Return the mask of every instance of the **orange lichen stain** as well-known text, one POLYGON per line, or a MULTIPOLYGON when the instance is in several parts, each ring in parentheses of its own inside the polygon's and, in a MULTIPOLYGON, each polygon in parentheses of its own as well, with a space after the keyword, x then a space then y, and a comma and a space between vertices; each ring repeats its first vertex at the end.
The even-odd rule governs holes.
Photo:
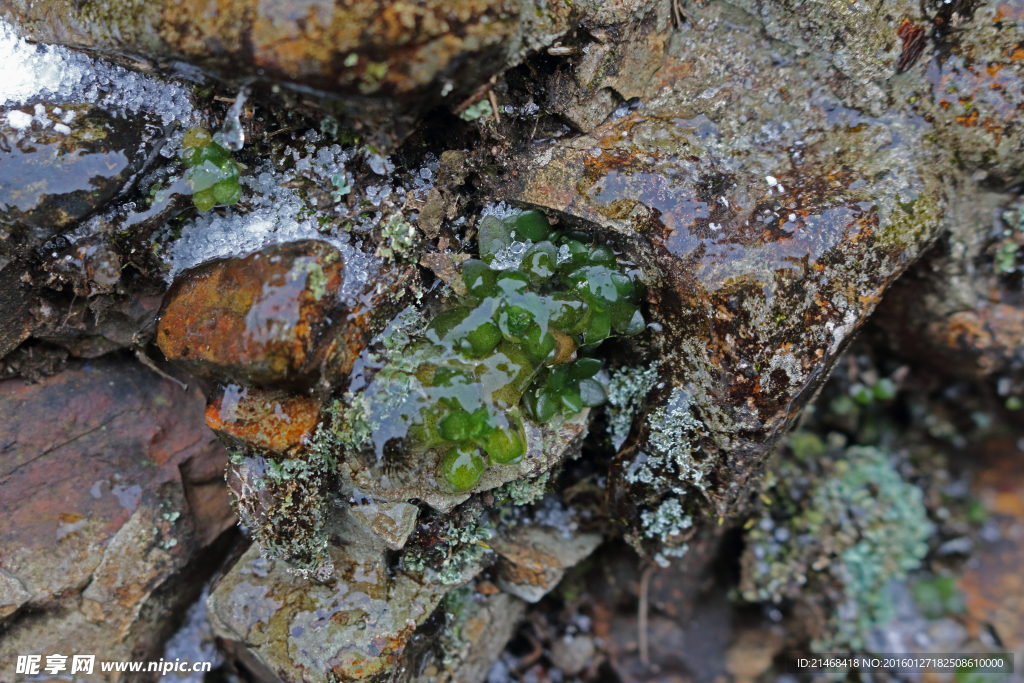
POLYGON ((1024 25, 1024 3, 1017 2, 1011 3, 1002 3, 997 8, 993 20, 994 23, 1009 19, 1019 25, 1024 25))
POLYGON ((976 125, 979 117, 978 111, 976 109, 971 111, 968 115, 957 116, 956 118, 957 122, 964 126, 972 127, 976 125))
POLYGON ((249 389, 238 391, 238 387, 230 388, 224 394, 211 400, 206 409, 206 419, 209 427, 220 434, 242 441, 257 449, 284 455, 294 451, 302 446, 312 434, 316 426, 320 408, 319 402, 306 396, 292 396, 280 391, 249 389))

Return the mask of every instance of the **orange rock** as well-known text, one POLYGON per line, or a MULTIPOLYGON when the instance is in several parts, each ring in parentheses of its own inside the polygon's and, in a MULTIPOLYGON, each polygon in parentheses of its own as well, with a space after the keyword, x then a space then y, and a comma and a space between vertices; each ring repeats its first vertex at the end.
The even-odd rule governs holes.
POLYGON ((964 592, 970 627, 975 634, 990 626, 1007 650, 1020 652, 1024 645, 1024 574, 1020 571, 1024 563, 1024 491, 1024 461, 1014 443, 1008 439, 987 443, 985 462, 987 467, 978 474, 977 491, 1000 526, 1001 538, 994 542, 986 542, 975 551, 971 564, 959 580, 959 587, 964 592))
POLYGON ((249 385, 283 383, 307 385, 315 381, 327 340, 345 312, 336 295, 342 284, 344 268, 340 254, 333 246, 317 241, 304 241, 269 247, 249 256, 216 261, 198 266, 177 277, 166 297, 156 339, 166 358, 194 374, 249 385))
POLYGON ((254 448, 284 455, 300 447, 312 434, 316 426, 320 408, 319 401, 308 396, 296 395, 284 391, 247 388, 229 384, 221 394, 211 397, 206 409, 206 423, 218 434, 233 440, 238 440, 254 448))

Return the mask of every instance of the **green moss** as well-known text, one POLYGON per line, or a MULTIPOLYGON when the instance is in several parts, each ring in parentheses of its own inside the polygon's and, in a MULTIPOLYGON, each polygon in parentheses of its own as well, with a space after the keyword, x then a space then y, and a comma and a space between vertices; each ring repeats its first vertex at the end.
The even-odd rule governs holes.
POLYGON ((584 345, 589 355, 606 336, 645 329, 638 305, 642 286, 618 267, 613 250, 602 244, 585 245, 576 238, 558 234, 540 212, 523 212, 501 221, 491 216, 481 222, 480 244, 488 262, 469 259, 460 269, 467 296, 450 295, 428 325, 407 319, 389 327, 379 340, 381 351, 374 359, 375 371, 364 391, 349 395, 334 409, 336 437, 351 453, 386 470, 402 470, 410 460, 436 463, 437 480, 456 492, 473 489, 488 466, 510 466, 521 462, 528 449, 525 419, 542 423, 605 403, 605 389, 596 377, 604 365, 600 359, 581 355, 584 345), (578 264, 559 258, 556 242, 563 247, 569 242, 580 246, 585 257, 578 264), (522 233, 543 240, 530 247, 513 241, 522 233), (504 262, 515 243, 523 247, 517 260, 504 262), (639 326, 629 322, 640 315, 639 326))
POLYGON ((237 203, 241 195, 241 189, 238 181, 240 170, 239 165, 230 159, 230 152, 215 141, 215 137, 203 128, 195 127, 186 131, 182 141, 181 159, 188 169, 186 179, 193 192, 193 203, 199 211, 205 212, 217 205, 229 205, 237 203))

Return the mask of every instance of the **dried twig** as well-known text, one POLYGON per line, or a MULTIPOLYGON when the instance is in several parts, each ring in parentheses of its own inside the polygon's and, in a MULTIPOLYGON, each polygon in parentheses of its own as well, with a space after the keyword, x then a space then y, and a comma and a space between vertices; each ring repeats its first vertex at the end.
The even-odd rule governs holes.
POLYGON ((685 21, 685 16, 682 11, 680 0, 670 0, 671 4, 673 22, 676 29, 679 29, 685 21))
POLYGON ((454 111, 456 115, 460 114, 488 94, 490 90, 497 82, 497 77, 493 76, 490 80, 477 88, 474 93, 461 103, 454 111))
POLYGON ((639 653, 641 662, 646 668, 650 666, 648 639, 648 611, 649 607, 648 603, 649 583, 655 569, 654 565, 648 565, 644 570, 641 576, 639 591, 638 624, 639 653))
POLYGON ((188 385, 160 369, 145 353, 142 349, 136 349, 135 352, 137 359, 150 369, 160 376, 176 384, 181 387, 183 391, 187 391, 188 385))
POLYGON ((492 108, 494 120, 496 125, 500 123, 500 118, 497 99, 494 93, 493 89, 488 91, 488 97, 492 108))

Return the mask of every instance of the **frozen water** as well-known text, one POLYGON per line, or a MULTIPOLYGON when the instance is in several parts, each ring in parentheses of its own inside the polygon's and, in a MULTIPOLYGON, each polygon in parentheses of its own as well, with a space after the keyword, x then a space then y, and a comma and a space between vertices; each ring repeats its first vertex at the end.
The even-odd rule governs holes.
POLYGON ((271 245, 310 239, 320 240, 332 244, 341 252, 345 266, 344 282, 338 296, 347 303, 354 303, 366 283, 379 271, 381 260, 365 253, 350 242, 349 236, 343 233, 319 231, 315 214, 311 216, 308 207, 294 191, 283 186, 292 176, 273 171, 268 163, 257 175, 241 177, 240 182, 256 192, 252 198, 253 210, 244 214, 229 208, 224 216, 212 212, 193 219, 184 226, 179 238, 170 245, 169 254, 171 268, 167 276, 169 281, 184 270, 217 258, 244 256, 271 245))
POLYGON ((521 214, 522 211, 514 207, 507 206, 503 200, 497 204, 489 203, 481 210, 480 215, 481 218, 489 215, 493 215, 499 219, 503 219, 521 214))
POLYGON ((32 44, 17 36, 12 26, 0 19, 0 102, 0 106, 16 106, 40 99, 57 104, 67 102, 93 102, 116 115, 136 114, 143 110, 160 117, 163 126, 179 120, 185 123, 198 123, 202 118, 194 109, 188 97, 188 91, 178 83, 140 74, 62 47, 32 44))
POLYGON ((83 70, 77 60, 64 58, 57 48, 33 45, 18 37, 10 25, 0 20, 0 62, 4 67, 0 72, 0 104, 20 104, 33 97, 46 93, 60 96, 69 94, 82 78, 83 70))
POLYGON ((244 105, 248 96, 248 88, 242 88, 239 92, 234 103, 230 107, 224 124, 222 132, 226 147, 231 150, 238 151, 242 149, 244 145, 245 139, 244 131, 239 120, 244 109, 244 105))
POLYGON ((18 130, 22 130, 30 127, 33 119, 32 115, 20 111, 14 110, 7 114, 7 121, 11 128, 18 130))

